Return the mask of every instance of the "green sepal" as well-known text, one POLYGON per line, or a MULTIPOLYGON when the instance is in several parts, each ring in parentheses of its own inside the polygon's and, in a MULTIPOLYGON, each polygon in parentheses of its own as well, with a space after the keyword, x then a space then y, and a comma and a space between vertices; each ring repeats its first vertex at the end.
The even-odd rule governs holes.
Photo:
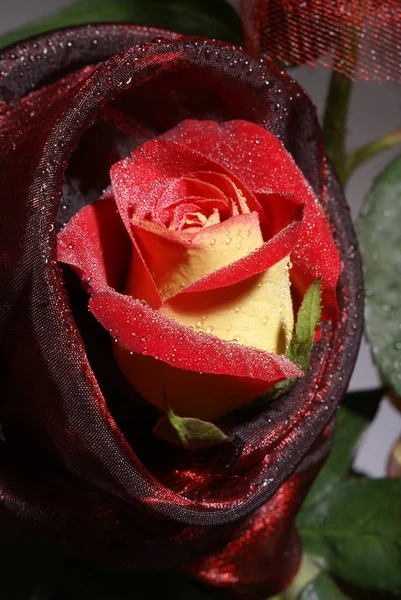
MULTIPOLYGON (((319 323, 321 314, 321 282, 320 277, 311 284, 306 292, 298 312, 296 325, 290 345, 285 355, 285 357, 301 368, 304 373, 308 370, 311 352, 313 344, 315 330, 319 323)), ((274 399, 281 395, 293 386, 297 379, 292 378, 283 380, 274 386, 269 392, 269 398, 274 399)))
POLYGON ((169 442, 183 447, 189 450, 195 450, 212 446, 232 441, 232 437, 228 435, 213 423, 201 420, 196 418, 182 417, 175 414, 171 408, 168 408, 166 416, 159 419, 154 428, 153 432, 156 436, 169 442))
POLYGON ((298 312, 297 321, 294 334, 289 347, 286 353, 286 357, 300 367, 305 373, 308 369, 311 351, 313 344, 315 330, 320 320, 321 312, 321 284, 319 278, 310 285, 304 297, 298 312))

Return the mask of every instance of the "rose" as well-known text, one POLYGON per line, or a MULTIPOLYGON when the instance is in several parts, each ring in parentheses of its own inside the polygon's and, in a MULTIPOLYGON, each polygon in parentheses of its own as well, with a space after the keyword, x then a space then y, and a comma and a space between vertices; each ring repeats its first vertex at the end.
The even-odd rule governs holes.
POLYGON ((235 121, 219 124, 208 121, 185 121, 172 130, 134 150, 131 157, 114 164, 111 170, 112 187, 103 199, 82 209, 59 235, 59 258, 76 269, 92 294, 89 305, 94 315, 115 338, 114 352, 120 367, 130 383, 149 401, 165 411, 167 390, 169 405, 182 416, 214 419, 256 398, 281 379, 302 376, 300 369, 283 357, 291 339, 294 321, 290 286, 289 261, 293 272, 294 298, 300 298, 313 279, 321 277, 326 318, 336 316, 335 289, 339 271, 339 256, 323 211, 305 179, 279 140, 265 129, 249 122, 235 121), (122 289, 113 289, 129 265, 122 289))
POLYGON ((240 50, 217 42, 187 38, 151 40, 162 32, 123 25, 101 25, 54 32, 10 49, 0 57, 0 233, 0 357, 2 396, 1 487, 0 522, 26 531, 94 562, 123 569, 171 568, 189 563, 196 556, 210 554, 201 564, 191 564, 192 575, 245 593, 251 587, 264 597, 274 594, 289 581, 298 567, 299 548, 293 518, 329 449, 333 431, 333 417, 348 380, 357 351, 362 319, 361 273, 352 226, 343 196, 325 154, 313 106, 298 85, 269 63, 255 61, 240 50), (304 175, 324 209, 340 252, 342 267, 336 291, 341 317, 322 324, 320 341, 314 345, 308 372, 282 399, 233 415, 231 431, 235 441, 207 452, 185 453, 152 436, 153 412, 134 403, 111 359, 110 337, 87 310, 87 298, 71 269, 62 270, 56 259, 56 228, 81 206, 99 197, 107 182, 111 165, 140 145, 188 119, 223 121, 239 119, 258 124, 280 139, 304 175), (218 557, 211 553, 226 546, 218 557))

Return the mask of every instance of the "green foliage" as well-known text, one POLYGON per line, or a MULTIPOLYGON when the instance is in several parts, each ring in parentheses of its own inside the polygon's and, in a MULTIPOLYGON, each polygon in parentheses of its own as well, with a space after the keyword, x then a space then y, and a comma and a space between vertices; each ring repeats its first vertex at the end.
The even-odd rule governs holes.
POLYGON ((237 14, 225 0, 173 0, 169 1, 161 0, 79 0, 79 1, 53 14, 10 33, 0 39, 0 48, 12 44, 22 39, 36 35, 49 30, 76 24, 103 22, 131 22, 142 25, 148 25, 180 32, 190 35, 209 37, 239 44, 243 43, 241 23, 237 14))
POLYGON ((374 590, 401 593, 401 480, 376 480, 364 478, 357 478, 338 483, 332 491, 321 498, 312 511, 304 512, 299 522, 304 548, 314 561, 333 575, 360 587, 374 590))
POLYGON ((384 379, 392 385, 397 394, 401 395, 401 225, 401 155, 387 166, 374 183, 362 213, 357 224, 357 229, 364 265, 366 293, 366 333, 372 348, 373 358, 379 368, 384 379))
POLYGON ((358 587, 385 592, 401 593, 401 480, 374 480, 363 477, 357 478, 349 476, 356 445, 365 426, 368 422, 364 416, 344 407, 339 412, 338 424, 333 451, 309 493, 298 516, 297 522, 301 535, 304 549, 319 566, 333 575, 358 587))

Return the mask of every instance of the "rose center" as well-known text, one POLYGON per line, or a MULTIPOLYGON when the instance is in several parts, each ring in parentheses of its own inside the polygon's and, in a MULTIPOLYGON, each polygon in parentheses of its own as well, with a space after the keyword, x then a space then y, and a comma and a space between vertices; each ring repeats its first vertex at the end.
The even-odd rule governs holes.
POLYGON ((160 222, 171 231, 185 231, 189 233, 195 233, 201 229, 215 225, 240 214, 249 214, 249 209, 243 191, 239 189, 229 177, 220 173, 200 171, 192 173, 185 177, 173 181, 166 189, 157 205, 153 218, 154 222, 160 222))

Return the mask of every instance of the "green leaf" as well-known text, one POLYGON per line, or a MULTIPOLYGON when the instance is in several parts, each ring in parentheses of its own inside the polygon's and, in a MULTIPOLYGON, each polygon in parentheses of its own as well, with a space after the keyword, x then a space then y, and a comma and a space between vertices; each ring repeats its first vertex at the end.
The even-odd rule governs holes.
POLYGON ((170 408, 168 408, 166 417, 162 417, 153 429, 153 433, 162 439, 184 447, 184 448, 194 450, 232 441, 232 438, 223 432, 218 426, 213 423, 194 418, 180 417, 173 412, 170 408))
POLYGON ((315 580, 306 586, 298 597, 298 600, 344 600, 348 598, 348 596, 344 595, 327 574, 321 573, 315 580))
POLYGON ((339 482, 332 491, 314 502, 313 510, 303 511, 302 518, 298 521, 304 549, 322 569, 329 571, 332 575, 359 587, 384 592, 401 593, 401 480, 376 480, 363 478, 339 482))
POLYGON ((28 37, 50 30, 71 25, 100 22, 133 22, 137 24, 153 26, 180 32, 190 35, 218 38, 232 43, 243 44, 241 23, 238 15, 225 0, 81 0, 39 21, 30 24, 18 30, 11 32, 0 39, 0 48, 28 37))
POLYGON ((401 155, 387 166, 374 183, 357 225, 357 230, 364 266, 366 297, 366 333, 372 349, 374 361, 379 368, 384 379, 392 385, 397 394, 401 395, 401 225, 401 155))

